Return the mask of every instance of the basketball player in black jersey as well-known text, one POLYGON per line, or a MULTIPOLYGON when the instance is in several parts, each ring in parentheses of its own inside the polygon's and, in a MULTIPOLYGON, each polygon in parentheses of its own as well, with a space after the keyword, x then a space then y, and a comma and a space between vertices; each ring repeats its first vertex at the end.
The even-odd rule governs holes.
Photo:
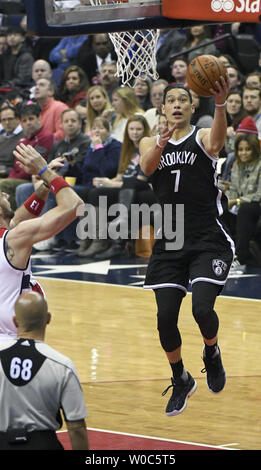
POLYGON ((225 385, 226 375, 222 363, 218 340, 219 319, 214 310, 215 301, 225 283, 234 254, 233 242, 219 221, 226 198, 217 186, 217 175, 216 170, 218 155, 224 144, 226 136, 226 98, 228 91, 228 80, 221 77, 212 91, 215 101, 214 121, 211 129, 200 129, 192 126, 190 122, 194 107, 189 89, 177 84, 165 88, 162 110, 166 117, 168 124, 157 137, 144 138, 140 143, 141 167, 145 174, 149 175, 156 195, 162 207, 162 215, 167 204, 172 210, 171 232, 169 229, 170 221, 163 217, 162 226, 155 243, 148 267, 144 288, 154 289, 158 311, 158 328, 160 341, 170 364, 173 374, 172 383, 163 394, 172 386, 173 392, 166 409, 167 415, 172 416, 181 413, 186 407, 187 399, 197 388, 196 382, 183 365, 181 350, 182 341, 178 327, 178 319, 181 303, 190 280, 192 287, 192 304, 193 314, 202 335, 204 344, 203 359, 205 367, 202 371, 207 372, 207 383, 210 390, 215 393, 221 392, 225 385))

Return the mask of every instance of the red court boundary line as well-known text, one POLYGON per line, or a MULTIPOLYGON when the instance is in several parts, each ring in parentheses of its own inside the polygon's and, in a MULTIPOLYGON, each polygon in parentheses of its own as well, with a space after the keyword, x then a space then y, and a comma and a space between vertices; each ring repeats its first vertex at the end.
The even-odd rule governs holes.
MULTIPOLYGON (((237 449, 228 448, 224 445, 216 446, 209 444, 196 443, 149 436, 140 435, 127 433, 123 433, 115 431, 104 430, 93 428, 88 428, 88 433, 90 445, 90 450, 94 451, 103 450, 156 450, 158 451, 163 450, 167 451, 188 450, 235 450, 237 449)), ((57 434, 59 439, 66 450, 71 450, 69 436, 67 431, 58 431, 57 434)))

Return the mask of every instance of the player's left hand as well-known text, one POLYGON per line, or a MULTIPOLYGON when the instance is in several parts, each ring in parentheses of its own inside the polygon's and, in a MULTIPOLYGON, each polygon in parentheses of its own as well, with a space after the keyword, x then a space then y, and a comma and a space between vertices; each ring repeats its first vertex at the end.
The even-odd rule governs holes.
POLYGON ((229 86, 228 75, 226 75, 226 78, 225 78, 221 76, 219 81, 216 81, 215 84, 215 91, 214 89, 210 89, 210 91, 215 98, 215 104, 224 104, 226 100, 229 90, 229 86))

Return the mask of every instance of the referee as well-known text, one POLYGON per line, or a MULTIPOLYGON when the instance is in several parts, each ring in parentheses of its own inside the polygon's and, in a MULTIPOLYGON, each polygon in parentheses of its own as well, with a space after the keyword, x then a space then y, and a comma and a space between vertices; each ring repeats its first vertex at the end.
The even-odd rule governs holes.
POLYGON ((85 422, 87 412, 79 379, 74 365, 70 359, 47 345, 44 341, 46 327, 51 318, 46 301, 38 292, 26 292, 19 297, 15 305, 15 314, 14 321, 18 329, 18 339, 13 339, 0 345, 0 392, 1 400, 0 423, 0 450, 64 450, 55 433, 62 425, 61 408, 66 423, 73 450, 88 450, 89 446, 85 422))

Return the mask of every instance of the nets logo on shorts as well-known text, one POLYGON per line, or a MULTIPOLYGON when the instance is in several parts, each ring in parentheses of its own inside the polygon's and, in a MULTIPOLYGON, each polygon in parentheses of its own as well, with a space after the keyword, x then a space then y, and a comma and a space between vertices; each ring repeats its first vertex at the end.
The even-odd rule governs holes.
POLYGON ((260 10, 260 0, 212 0, 211 3, 211 9, 216 13, 223 11, 226 13, 230 13, 234 10, 239 13, 245 12, 248 13, 258 13, 260 10))
POLYGON ((216 276, 219 277, 223 275, 227 268, 227 264, 223 261, 219 259, 216 259, 212 260, 212 268, 216 276))

